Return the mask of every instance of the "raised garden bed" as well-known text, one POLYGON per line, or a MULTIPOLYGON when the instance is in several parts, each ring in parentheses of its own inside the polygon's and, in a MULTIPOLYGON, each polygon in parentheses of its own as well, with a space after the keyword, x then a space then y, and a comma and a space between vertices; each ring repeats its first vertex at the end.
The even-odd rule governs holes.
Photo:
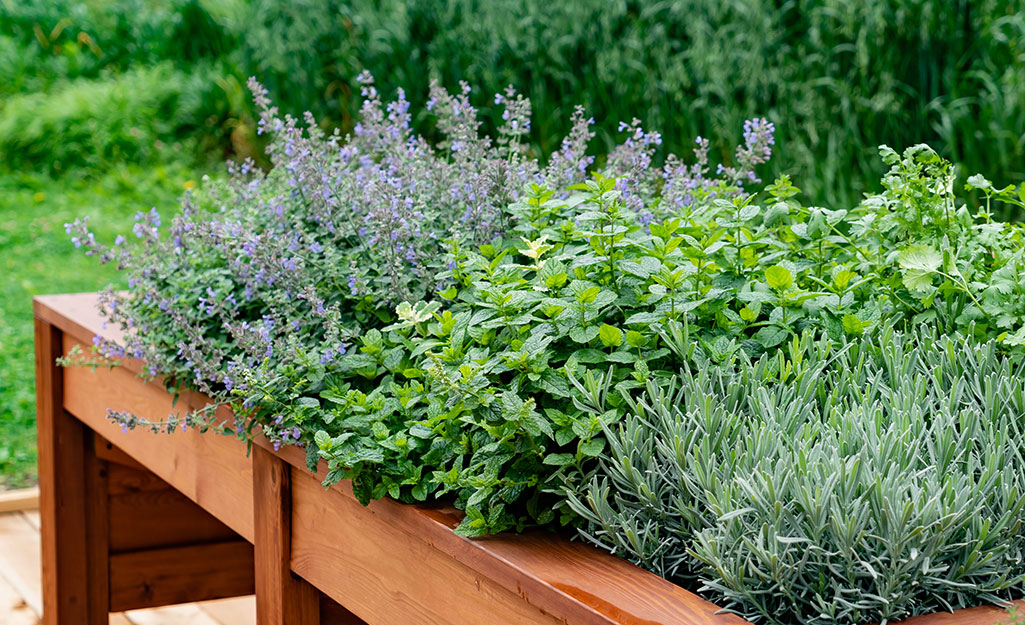
MULTIPOLYGON (((44 603, 45 624, 106 624, 108 612, 255 593, 259 623, 309 623, 434 624, 451 623, 676 624, 745 623, 697 595, 604 552, 550 532, 468 539, 454 534, 460 513, 444 507, 403 505, 387 499, 360 506, 344 483, 326 490, 306 468, 302 452, 289 446, 275 452, 267 441, 257 440, 251 452, 233 438, 195 431, 164 436, 141 431, 124 432, 107 418, 107 408, 154 417, 203 405, 201 396, 183 396, 176 407, 161 384, 136 379, 138 362, 128 361, 118 368, 57 367, 54 361, 76 345, 88 345, 96 334, 116 341, 118 333, 104 327, 92 294, 45 296, 35 300, 44 603)), ((911 618, 915 625, 993 624, 1005 621, 1008 613, 993 606, 911 618)))

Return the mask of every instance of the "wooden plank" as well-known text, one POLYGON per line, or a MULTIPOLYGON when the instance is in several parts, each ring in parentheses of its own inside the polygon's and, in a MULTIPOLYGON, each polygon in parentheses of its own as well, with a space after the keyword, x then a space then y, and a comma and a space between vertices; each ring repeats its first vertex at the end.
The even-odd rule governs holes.
POLYGON ((86 442, 84 426, 63 409, 63 376, 55 361, 62 353, 62 335, 60 330, 37 318, 35 324, 37 407, 37 431, 39 463, 43 595, 43 622, 49 625, 68 624, 101 625, 92 618, 96 611, 91 608, 104 597, 89 597, 89 578, 104 574, 97 562, 91 561, 88 545, 85 463, 86 442))
POLYGON ((38 505, 39 491, 37 486, 32 488, 23 489, 12 491, 0 492, 0 513, 12 512, 37 509, 38 505))
POLYGON ((108 463, 108 492, 111 497, 126 495, 133 495, 141 493, 162 492, 174 489, 168 483, 140 465, 138 469, 122 464, 114 464, 108 463))
MULTIPOLYGON (((913 617, 900 622, 893 622, 893 625, 996 625, 1010 622, 1007 609, 995 606, 983 606, 973 608, 961 609, 951 612, 940 612, 913 617)), ((1019 612, 1025 610, 1025 601, 1020 600, 1012 603, 1018 608, 1019 612)))
POLYGON ((112 554, 143 549, 220 542, 239 538, 238 534, 183 495, 167 486, 164 490, 143 490, 133 493, 124 493, 111 496, 109 502, 110 508, 109 531, 110 549, 112 554))
MULTIPOLYGON (((149 419, 162 420, 172 413, 185 414, 190 402, 202 401, 185 398, 176 404, 164 388, 155 382, 145 383, 124 368, 101 368, 69 367, 64 370, 64 405, 68 411, 135 461, 141 464, 248 540, 253 541, 252 467, 244 444, 235 439, 212 432, 201 433, 197 430, 156 435, 144 428, 126 432, 107 418, 108 409, 130 412, 149 419)), ((64 350, 68 351, 79 342, 69 337, 64 340, 64 350)))
POLYGON ((20 513, 33 528, 38 532, 40 527, 40 519, 38 510, 31 510, 27 511, 23 511, 20 513))
POLYGON ((532 606, 515 593, 500 587, 490 580, 433 548, 430 544, 405 532, 402 528, 385 523, 353 499, 333 489, 325 491, 318 481, 294 468, 292 474, 293 515, 291 568, 367 623, 395 625, 501 624, 506 625, 553 624, 562 622, 532 606))
POLYGON ((253 449, 253 481, 254 501, 259 502, 255 509, 255 568, 257 625, 318 625, 320 620, 319 609, 319 592, 303 579, 294 576, 289 567, 291 552, 291 505, 290 466, 262 447, 253 449))
POLYGON ((145 467, 140 463, 136 461, 111 443, 94 432, 93 434, 94 444, 94 452, 96 456, 106 461, 110 464, 119 465, 132 468, 138 471, 146 471, 145 467))
POLYGON ((0 576, 0 623, 7 625, 36 625, 38 619, 36 614, 22 598, 16 590, 0 576))
POLYGON ((84 476, 86 501, 85 510, 85 521, 87 556, 89 560, 90 575, 86 582, 90 599, 89 609, 90 615, 90 623, 106 623, 109 619, 109 550, 108 513, 109 501, 107 489, 107 463, 97 458, 93 452, 91 437, 84 435, 84 476))
MULTIPOLYGON (((356 507, 344 514, 337 502, 331 506, 347 523, 361 521, 360 514, 387 528, 401 528, 405 534, 430 545, 433 557, 447 557, 495 585, 521 597, 541 611, 570 623, 626 624, 741 625, 748 622, 734 614, 720 614, 717 606, 701 597, 608 553, 552 533, 542 532, 526 535, 509 534, 472 540, 458 536, 452 530, 461 521, 461 513, 451 508, 406 505, 387 499, 373 502, 365 509, 352 497, 350 483, 344 482, 330 489, 356 507)), ((310 479, 301 450, 287 446, 278 452, 300 475, 310 479)), ((330 587, 330 581, 306 577, 325 593, 348 605, 339 595, 344 589, 330 587)), ((301 544, 313 552, 318 548, 316 536, 297 536, 294 531, 293 545, 301 544)), ((312 504, 310 511, 295 513, 305 523, 305 515, 325 514, 312 504)), ((369 622, 373 622, 350 604, 351 609, 369 622)), ((270 445, 263 439, 257 439, 257 446, 270 445)), ((323 475, 327 467, 322 463, 318 475, 323 475)), ((305 576, 301 568, 292 567, 305 576)))
POLYGON ((184 604, 171 606, 129 611, 124 613, 127 621, 133 625, 221 625, 197 604, 184 604))
POLYGON ((37 614, 42 613, 42 594, 39 532, 20 513, 7 513, 0 516, 0 578, 6 581, 31 608, 37 614))
POLYGON ((66 334, 71 335, 87 345, 91 343, 94 336, 100 336, 111 341, 120 342, 124 334, 116 327, 108 324, 97 307, 98 293, 78 293, 38 296, 33 299, 33 307, 35 318, 60 329, 66 334))
POLYGON ((217 621, 203 611, 197 603, 128 611, 123 614, 131 625, 220 625, 217 621))
POLYGON ((110 559, 110 611, 118 611, 247 595, 254 593, 253 548, 248 542, 240 540, 204 545, 156 549, 112 555, 110 559))

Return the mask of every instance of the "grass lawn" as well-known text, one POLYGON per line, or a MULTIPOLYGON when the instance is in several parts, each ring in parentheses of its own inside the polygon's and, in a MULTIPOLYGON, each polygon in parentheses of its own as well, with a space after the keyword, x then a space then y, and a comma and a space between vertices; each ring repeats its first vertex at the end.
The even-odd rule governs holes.
POLYGON ((117 277, 113 266, 99 266, 96 260, 74 248, 64 230, 64 224, 79 216, 90 216, 92 226, 101 240, 110 242, 117 233, 129 234, 135 212, 155 207, 166 214, 173 209, 186 181, 198 175, 178 164, 143 169, 122 168, 87 179, 60 179, 24 174, 0 174, 0 348, 0 490, 28 486, 36 481, 36 462, 33 329, 31 298, 41 294, 97 290, 117 277))

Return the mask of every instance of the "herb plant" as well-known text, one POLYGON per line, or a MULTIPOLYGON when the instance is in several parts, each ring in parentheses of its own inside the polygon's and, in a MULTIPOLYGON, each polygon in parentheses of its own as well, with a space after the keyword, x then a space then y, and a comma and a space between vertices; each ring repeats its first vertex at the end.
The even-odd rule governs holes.
MULTIPOLYGON (((403 502, 448 499, 467 514, 457 531, 469 536, 539 525, 589 523, 595 539, 671 576, 698 577, 739 611, 768 615, 789 600, 797 618, 892 618, 930 606, 999 599, 1019 584, 1011 519, 1018 509, 1016 490, 977 488, 968 503, 1003 525, 965 529, 978 515, 944 526, 965 485, 928 481, 929 458, 892 445, 888 435, 926 436, 925 415, 950 413, 935 426, 955 426, 984 442, 942 466, 997 467, 983 451, 1008 444, 1017 399, 1012 356, 1025 341, 1025 294, 1017 284, 1025 246, 1022 226, 993 221, 991 203, 1023 201, 1013 186, 1000 190, 979 176, 968 181, 988 199, 983 209, 957 203, 953 167, 926 146, 880 151, 888 170, 881 191, 848 210, 804 205, 800 191, 786 175, 763 187, 757 170, 771 158, 775 127, 765 119, 750 119, 730 164, 711 165, 708 140, 697 138, 692 158, 669 156, 664 167, 653 164, 661 136, 633 121, 620 125, 626 138, 603 159, 589 153, 592 120, 577 108, 560 151, 541 164, 527 146, 531 104, 509 88, 493 98, 504 122, 494 138, 482 134, 468 84, 451 94, 435 86, 425 107, 437 125, 436 143, 412 133, 410 105, 401 93, 386 103, 365 74, 363 114, 350 137, 325 134, 312 120, 279 116, 260 86, 252 84, 272 168, 266 172, 248 161, 233 166, 230 178, 191 192, 164 236, 156 212, 138 214, 132 246, 122 236, 110 248, 96 241, 84 221, 67 225, 76 244, 130 272, 129 292, 104 294, 106 314, 126 330, 126 345, 97 344, 105 356, 140 358, 173 389, 193 387, 210 395, 212 404, 182 423, 304 447, 311 466, 326 461, 328 483, 350 478, 359 501, 389 496, 403 502), (878 463, 889 451, 904 453, 906 474, 912 485, 823 482, 878 495, 884 485, 937 518, 914 529, 916 555, 931 550, 922 578, 905 575, 908 561, 872 552, 894 499, 872 500, 868 513, 833 492, 846 508, 823 507, 815 518, 863 524, 842 558, 876 558, 835 568, 833 536, 822 538, 815 562, 788 571, 759 569, 757 585, 739 563, 762 547, 730 506, 741 497, 770 497, 784 482, 751 482, 741 468, 767 462, 783 481, 797 463, 826 471, 855 457, 858 444, 878 463), (660 447, 694 424, 654 419, 698 398, 673 389, 707 383, 725 395, 724 429, 696 432, 678 454, 710 449, 700 479, 715 475, 723 492, 690 492, 678 478, 698 465, 665 466, 653 447, 639 452, 653 471, 640 491, 612 474, 621 468, 637 479, 624 431, 660 447), (769 446, 773 436, 811 443, 826 439, 837 448, 812 465, 796 448, 769 446), (601 476, 644 500, 646 537, 639 538, 631 494, 608 495, 601 476), (235 421, 218 423, 211 409, 231 403, 235 421), (894 329, 933 338, 913 344, 894 337, 894 329), (960 337, 967 355, 954 355, 944 334, 960 337), (916 354, 911 370, 887 349, 916 354), (789 583, 809 585, 798 600, 787 595, 789 583), (993 572, 998 558, 1006 557, 1006 577, 993 572), (942 345, 944 361, 922 353, 942 345), (944 401, 985 401, 977 409, 944 401), (951 575, 941 562, 969 568, 951 575), (985 551, 976 562, 965 544, 985 551), (1011 404, 997 408, 992 391, 1011 404)), ((128 428, 145 422, 131 415, 112 415, 128 428)), ((701 399, 706 411, 719 410, 714 394, 701 399)), ((170 421, 149 423, 155 429, 175 429, 170 421)))
POLYGON ((963 336, 938 336, 934 330, 902 334, 886 328, 875 337, 838 342, 806 335, 789 340, 785 349, 753 361, 742 354, 726 365, 711 368, 698 358, 669 382, 648 381, 642 395, 624 397, 630 408, 624 421, 604 429, 609 445, 587 487, 568 489, 571 507, 587 520, 585 537, 668 578, 699 587, 724 607, 759 623, 866 623, 895 620, 922 613, 1000 602, 1020 596, 1025 568, 1022 520, 1025 507, 1025 463, 1020 442, 1025 420, 1025 373, 1021 357, 1004 355, 996 342, 976 343, 963 336))
MULTIPOLYGON (((253 85, 273 168, 266 172, 247 162, 231 166, 231 177, 190 193, 164 237, 157 213, 138 213, 133 246, 120 236, 110 248, 97 242, 84 221, 67 225, 75 244, 129 272, 129 293, 106 293, 102 299, 109 317, 126 329, 126 345, 98 345, 105 356, 142 358, 150 376, 163 375, 172 388, 192 387, 209 394, 215 403, 184 423, 208 427, 216 404, 233 403, 237 422, 217 425, 246 438, 257 428, 275 444, 303 444, 311 463, 326 457, 331 467, 329 482, 350 477, 361 501, 388 495, 407 501, 452 495, 468 517, 460 531, 470 534, 551 522, 560 501, 552 476, 564 466, 579 466, 601 452, 598 421, 575 422, 580 410, 564 406, 573 389, 595 388, 599 379, 622 383, 630 369, 667 353, 654 333, 628 329, 620 310, 645 311, 653 320, 679 317, 682 284, 671 285, 672 297, 644 295, 641 303, 628 288, 646 288, 650 270, 640 269, 636 241, 646 244, 659 186, 691 189, 683 205, 747 196, 757 166, 769 157, 773 126, 759 119, 750 124, 735 164, 718 177, 709 173, 707 142, 699 141, 694 165, 666 171, 651 166, 658 135, 628 123, 627 137, 602 175, 586 183, 591 120, 579 109, 561 150, 543 166, 529 156, 520 141, 529 127, 529 103, 508 89, 494 99, 508 114, 496 139, 479 135, 476 110, 468 104, 469 85, 454 95, 435 88, 426 108, 435 115, 442 139, 436 146, 411 133, 409 104, 401 95, 386 104, 365 75, 363 116, 350 138, 324 134, 309 117, 303 122, 278 115, 259 86, 253 85), (605 373, 606 353, 623 371, 605 373), (667 314, 652 312, 665 299, 667 314), (516 202, 524 187, 532 195, 516 202)), ((114 415, 130 428, 141 422, 131 415, 114 415)), ((170 431, 176 422, 150 424, 170 431)))

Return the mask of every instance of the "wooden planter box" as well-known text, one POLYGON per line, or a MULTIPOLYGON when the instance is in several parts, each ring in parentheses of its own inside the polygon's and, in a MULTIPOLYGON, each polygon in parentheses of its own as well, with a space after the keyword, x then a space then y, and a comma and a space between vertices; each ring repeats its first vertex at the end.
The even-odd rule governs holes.
MULTIPOLYGON (((44 296, 35 300, 35 324, 44 622, 49 625, 106 625, 109 612, 256 593, 259 624, 486 625, 553 624, 694 625, 747 623, 692 593, 607 553, 547 532, 468 540, 451 531, 460 518, 454 508, 403 505, 387 499, 362 507, 344 483, 326 490, 306 468, 302 451, 290 447, 275 451, 259 440, 248 455, 245 445, 230 437, 194 432, 157 435, 141 430, 125 432, 107 420, 108 407, 160 420, 173 411, 204 405, 201 396, 184 396, 176 408, 162 385, 139 381, 137 361, 116 368, 56 367, 55 360, 76 345, 90 345, 95 334, 116 340, 118 333, 104 327, 92 294, 44 296)), ((910 619, 917 625, 996 624, 1007 615, 1002 609, 983 607, 910 619)))

